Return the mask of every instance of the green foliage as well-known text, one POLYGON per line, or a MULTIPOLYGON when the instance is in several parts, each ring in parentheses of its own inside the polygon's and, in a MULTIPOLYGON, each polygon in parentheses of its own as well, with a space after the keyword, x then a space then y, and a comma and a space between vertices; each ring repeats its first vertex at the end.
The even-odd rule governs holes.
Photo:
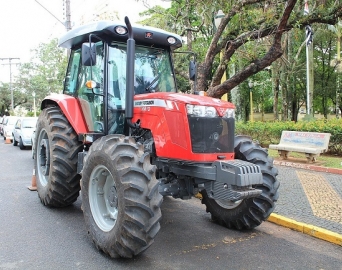
MULTIPOLYGON (((24 116, 29 117, 34 117, 34 112, 32 111, 28 111, 26 115, 24 116)), ((37 111, 36 114, 37 117, 40 115, 41 111, 37 111)))
POLYGON ((1 116, 5 114, 6 110, 8 112, 11 108, 11 93, 9 88, 9 84, 5 83, 0 83, 0 114, 1 116))
POLYGON ((270 144, 277 144, 279 143, 282 131, 286 130, 291 131, 302 131, 311 132, 330 133, 331 135, 329 146, 329 153, 334 154, 342 155, 342 148, 341 144, 342 138, 342 119, 333 119, 329 120, 323 119, 312 121, 302 121, 296 122, 290 121, 262 122, 246 122, 248 123, 238 122, 236 124, 236 134, 240 134, 247 135, 258 141, 262 145, 266 147, 270 144))
MULTIPOLYGON (((232 78, 237 74, 241 74, 252 63, 262 59, 269 51, 274 38, 273 34, 278 25, 287 1, 259 1, 179 0, 171 2, 171 7, 166 9, 155 6, 142 14, 150 17, 143 20, 142 24, 158 27, 181 35, 188 40, 181 50, 192 50, 197 54, 199 86, 203 90, 210 90, 219 84, 221 74, 216 74, 221 59, 219 55, 221 48, 229 52, 225 62, 229 71, 234 65, 234 72, 227 75, 227 81, 239 81, 238 91, 245 91, 242 81, 253 77, 253 81, 264 84, 262 88, 257 86, 253 93, 254 110, 272 112, 274 107, 280 110, 284 119, 290 119, 295 121, 299 108, 305 104, 306 98, 306 64, 305 31, 304 26, 310 22, 314 31, 315 75, 315 92, 313 96, 314 110, 327 115, 336 105, 336 94, 333 95, 336 82, 330 64, 331 52, 335 50, 335 39, 328 38, 329 33, 321 33, 321 29, 328 30, 325 24, 338 10, 341 2, 332 0, 324 1, 316 0, 310 1, 310 16, 303 16, 303 1, 298 1, 291 13, 288 24, 290 31, 283 33, 282 43, 283 53, 277 72, 273 72, 274 65, 272 64, 272 73, 267 76, 256 74, 232 78), (214 16, 220 8, 226 14, 225 27, 220 37, 215 37, 217 30, 214 24, 214 16), (279 96, 275 96, 275 89, 280 89, 279 96), (214 36, 217 44, 211 44, 214 36), (269 81, 272 76, 273 82, 269 81), (266 30, 267 34, 262 33, 266 30)), ((190 87, 187 83, 187 62, 181 57, 176 57, 175 64, 178 84, 183 92, 190 87)), ((248 108, 249 104, 248 98, 241 98, 236 106, 240 108, 248 108)), ((227 86, 227 91, 231 90, 233 83, 227 86)), ((220 94, 211 93, 210 94, 218 98, 220 94)), ((239 118, 246 118, 240 114, 239 118)), ((245 92, 240 94, 245 97, 245 92)))
POLYGON ((325 27, 321 26, 315 33, 315 42, 314 59, 315 63, 314 76, 315 81, 314 85, 315 87, 314 91, 315 103, 315 110, 320 112, 325 115, 329 114, 336 106, 336 77, 335 66, 330 65, 332 61, 335 57, 336 53, 336 47, 335 42, 336 38, 333 32, 329 30, 325 27))
MULTIPOLYGON (((23 110, 33 110, 33 93, 35 93, 36 101, 36 108, 40 108, 40 103, 47 94, 54 93, 60 93, 62 89, 62 83, 64 78, 67 62, 65 50, 57 47, 57 39, 53 39, 48 43, 41 43, 38 48, 34 50, 34 55, 30 61, 30 62, 21 64, 18 76, 14 78, 12 85, 14 108, 19 106, 23 110)), ((11 110, 11 92, 8 84, 0 82, 0 114, 2 115, 11 110)))
POLYGON ((65 75, 67 63, 67 59, 65 50, 57 47, 57 39, 53 39, 48 43, 42 43, 34 50, 34 54, 29 63, 23 63, 21 66, 19 75, 15 81, 15 89, 16 93, 21 93, 21 95, 26 97, 26 102, 21 103, 20 105, 28 109, 32 109, 33 103, 33 93, 35 93, 36 103, 36 107, 39 108, 40 104, 44 97, 52 93, 61 93, 63 87, 62 83, 65 75))

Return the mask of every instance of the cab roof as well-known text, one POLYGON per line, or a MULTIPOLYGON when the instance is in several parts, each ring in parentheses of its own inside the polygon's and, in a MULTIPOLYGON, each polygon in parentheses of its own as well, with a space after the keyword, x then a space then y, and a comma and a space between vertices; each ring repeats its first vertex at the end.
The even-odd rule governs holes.
MULTIPOLYGON (((115 41, 119 41, 126 42, 128 38, 128 34, 119 34, 114 30, 119 26, 123 27, 127 30, 125 23, 112 21, 98 21, 77 27, 69 31, 59 38, 58 46, 63 47, 69 49, 82 46, 80 45, 85 42, 89 42, 89 34, 94 34, 109 42, 115 41)), ((160 46, 165 47, 169 47, 174 50, 182 46, 182 41, 180 36, 176 34, 165 31, 164 30, 152 27, 137 25, 132 25, 133 33, 134 38, 137 44, 147 45, 149 46, 153 45, 158 47, 160 46), (173 37, 176 41, 173 45, 168 42, 168 37, 173 37)))

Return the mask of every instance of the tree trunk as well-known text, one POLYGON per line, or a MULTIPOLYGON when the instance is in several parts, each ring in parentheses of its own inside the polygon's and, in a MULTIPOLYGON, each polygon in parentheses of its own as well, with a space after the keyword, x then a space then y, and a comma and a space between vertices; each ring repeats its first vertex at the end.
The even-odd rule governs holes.
POLYGON ((282 119, 283 121, 287 121, 288 119, 288 89, 286 84, 285 69, 284 65, 282 64, 280 69, 281 71, 281 73, 280 78, 281 76, 280 82, 281 86, 282 104, 282 119))
POLYGON ((272 77, 272 88, 274 97, 273 104, 273 108, 274 120, 279 120, 279 113, 278 109, 279 97, 280 88, 279 90, 280 81, 280 77, 279 70, 280 61, 278 59, 277 61, 273 62, 271 71, 272 77))

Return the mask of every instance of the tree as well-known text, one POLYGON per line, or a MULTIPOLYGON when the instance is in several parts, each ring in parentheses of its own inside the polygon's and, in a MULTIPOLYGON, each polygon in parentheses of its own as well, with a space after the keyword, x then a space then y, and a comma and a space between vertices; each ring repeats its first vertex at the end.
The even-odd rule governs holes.
POLYGON ((8 111, 9 112, 11 108, 11 93, 9 88, 9 84, 5 83, 1 83, 0 86, 0 115, 2 116, 6 114, 9 115, 8 111))
POLYGON ((42 101, 44 97, 52 93, 61 93, 63 84, 67 62, 65 50, 57 47, 57 39, 53 39, 48 43, 42 43, 34 50, 34 54, 29 63, 22 64, 20 68, 19 75, 16 79, 15 88, 17 93, 21 93, 28 98, 26 100, 27 107, 32 107, 33 99, 32 94, 36 93, 36 100, 38 105, 42 101))
POLYGON ((330 65, 335 55, 335 46, 333 46, 333 42, 335 41, 335 37, 331 31, 327 30, 327 27, 321 27, 315 31, 315 49, 314 53, 315 65, 315 85, 314 94, 316 98, 315 109, 323 113, 326 119, 328 115, 336 106, 336 78, 335 67, 330 65))
POLYGON ((336 73, 336 96, 335 109, 336 117, 339 118, 339 113, 338 111, 340 110, 342 116, 342 99, 341 90, 340 75, 342 72, 342 66, 340 54, 341 50, 340 51, 342 32, 342 21, 340 20, 335 26, 331 25, 328 26, 328 29, 336 34, 337 40, 337 50, 336 59, 331 60, 331 66, 335 67, 336 73))
POLYGON ((311 1, 311 13, 307 16, 303 16, 304 1, 290 0, 286 1, 282 0, 275 1, 257 0, 223 1, 208 1, 176 0, 172 2, 171 8, 163 11, 159 10, 152 14, 153 9, 150 10, 151 18, 143 22, 159 27, 153 23, 170 27, 166 30, 174 31, 179 34, 186 33, 187 38, 192 32, 191 38, 187 40, 188 45, 199 55, 197 89, 207 91, 208 96, 219 97, 231 90, 245 80, 269 66, 283 55, 282 39, 284 34, 294 28, 304 29, 305 25, 316 23, 329 24, 335 25, 342 14, 342 2, 337 0, 319 0, 311 1), (221 79, 224 72, 239 52, 244 54, 244 66, 232 76, 221 84, 221 79), (212 21, 213 15, 218 9, 222 9, 226 14, 222 19, 220 26, 214 32, 212 21), (256 48, 261 48, 258 41, 270 41, 267 51, 263 52, 256 48), (221 50, 224 56, 218 60, 221 50), (200 50, 206 51, 203 55, 200 50))

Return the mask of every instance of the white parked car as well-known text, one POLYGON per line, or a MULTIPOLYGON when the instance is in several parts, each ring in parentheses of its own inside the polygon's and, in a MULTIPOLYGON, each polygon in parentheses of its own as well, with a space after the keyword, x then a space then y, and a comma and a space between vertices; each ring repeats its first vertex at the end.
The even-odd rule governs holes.
POLYGON ((2 126, 3 128, 3 123, 5 119, 5 117, 0 117, 0 135, 3 135, 2 126))
POLYGON ((35 142, 34 144, 35 140, 35 134, 36 128, 33 132, 33 133, 31 137, 31 146, 32 144, 31 151, 32 159, 35 159, 35 142))
POLYGON ((37 119, 37 117, 25 117, 23 118, 19 118, 16 123, 13 130, 13 145, 16 146, 19 144, 20 149, 24 150, 26 146, 32 146, 32 142, 31 141, 32 135, 36 127, 37 119))
POLYGON ((4 123, 3 124, 3 134, 4 140, 9 139, 12 141, 13 137, 13 131, 15 124, 18 119, 18 117, 14 116, 7 116, 4 123))

